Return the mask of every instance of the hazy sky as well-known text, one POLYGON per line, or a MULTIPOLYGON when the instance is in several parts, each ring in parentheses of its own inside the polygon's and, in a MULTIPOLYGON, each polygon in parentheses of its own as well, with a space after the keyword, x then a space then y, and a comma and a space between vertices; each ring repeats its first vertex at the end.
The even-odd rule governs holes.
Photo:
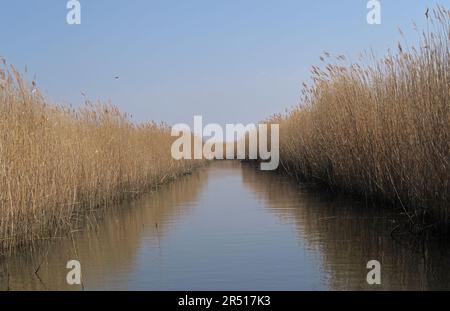
MULTIPOLYGON (((36 74, 39 87, 53 101, 79 105, 83 100, 80 91, 86 93, 90 99, 110 100, 122 110, 133 114, 133 119, 137 121, 151 120, 166 121, 171 124, 182 122, 192 123, 194 114, 202 114, 206 123, 219 123, 256 122, 298 103, 301 83, 308 80, 311 65, 320 64, 319 57, 323 51, 354 56, 363 50, 372 48, 381 55, 399 39, 398 27, 411 31, 413 19, 419 26, 425 24, 424 9, 437 1, 382 0, 382 25, 370 25, 366 23, 367 0, 316 1, 214 0, 157 1, 145 0, 81 0, 82 25, 70 25, 66 23, 66 0, 0 0, 0 54, 22 71, 28 65, 29 78, 36 74)), ((408 42, 416 42, 416 33, 407 30, 408 42)), ((450 0, 442 0, 437 2, 449 7, 450 0)))

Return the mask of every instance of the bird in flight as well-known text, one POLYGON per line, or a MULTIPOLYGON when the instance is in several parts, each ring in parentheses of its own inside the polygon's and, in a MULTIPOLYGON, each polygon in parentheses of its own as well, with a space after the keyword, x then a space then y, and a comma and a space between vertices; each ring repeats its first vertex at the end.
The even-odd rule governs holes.
POLYGON ((31 93, 34 94, 37 92, 36 82, 33 80, 32 83, 32 89, 31 93))
POLYGON ((117 80, 121 77, 118 76, 115 76, 114 79, 117 80))
POLYGON ((425 13, 426 18, 428 19, 429 15, 429 9, 428 7, 425 13))

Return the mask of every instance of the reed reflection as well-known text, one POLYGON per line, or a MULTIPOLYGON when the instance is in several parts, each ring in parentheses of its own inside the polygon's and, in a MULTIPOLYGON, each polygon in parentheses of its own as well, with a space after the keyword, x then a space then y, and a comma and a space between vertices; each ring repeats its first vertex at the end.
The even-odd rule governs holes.
POLYGON ((63 237, 41 244, 31 252, 17 254, 7 259, 0 259, 0 290, 76 290, 98 288, 109 288, 114 289, 114 281, 109 278, 121 276, 125 280, 132 271, 136 255, 144 239, 146 244, 152 245, 157 252, 161 240, 178 219, 189 213, 194 207, 199 193, 207 179, 206 169, 200 169, 195 171, 189 176, 182 177, 175 181, 163 186, 157 191, 145 195, 136 200, 122 204, 116 207, 94 212, 86 218, 82 231, 74 231, 69 238, 63 237), (73 259, 79 260, 82 267, 83 285, 69 286, 66 281, 66 262, 73 259))
POLYGON ((410 236, 406 237, 397 236, 394 240, 391 236, 392 229, 398 224, 397 214, 390 209, 377 206, 369 206, 364 202, 358 202, 319 191, 312 191, 308 185, 297 184, 289 178, 269 172, 261 172, 248 165, 242 165, 243 182, 259 199, 264 201, 266 208, 285 222, 294 224, 300 238, 306 242, 311 252, 316 252, 322 258, 323 268, 329 275, 329 288, 337 290, 450 290, 450 269, 447 263, 450 255, 448 242, 435 240, 429 237, 419 240, 410 236), (380 260, 382 267, 382 284, 378 286, 369 286, 366 281, 367 270, 366 263, 373 259, 380 260))

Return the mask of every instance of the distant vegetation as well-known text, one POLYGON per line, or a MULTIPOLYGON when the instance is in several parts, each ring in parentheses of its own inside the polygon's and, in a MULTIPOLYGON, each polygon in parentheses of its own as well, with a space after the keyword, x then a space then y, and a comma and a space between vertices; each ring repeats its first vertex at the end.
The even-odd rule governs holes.
POLYGON ((373 57, 357 63, 350 63, 342 56, 337 57, 335 62, 327 52, 322 58, 325 64, 323 68, 313 67, 313 85, 304 87, 302 104, 286 115, 275 117, 270 121, 280 123, 280 152, 281 164, 287 172, 303 180, 314 180, 336 189, 370 198, 379 198, 386 202, 391 202, 401 207, 412 223, 423 223, 423 217, 431 213, 447 223, 450 215, 450 121, 450 12, 442 7, 438 7, 427 16, 429 29, 422 33, 419 47, 408 47, 399 42, 397 51, 377 60, 373 57))
POLYGON ((72 227, 81 217, 79 213, 110 204, 132 196, 142 191, 149 190, 181 173, 189 171, 195 163, 191 161, 176 161, 172 159, 170 152, 173 139, 167 126, 151 123, 139 125, 133 124, 126 115, 109 105, 87 103, 82 109, 74 110, 68 107, 48 105, 38 91, 33 80, 32 85, 28 85, 14 68, 9 67, 3 59, 0 69, 0 254, 26 243, 49 238, 72 227))

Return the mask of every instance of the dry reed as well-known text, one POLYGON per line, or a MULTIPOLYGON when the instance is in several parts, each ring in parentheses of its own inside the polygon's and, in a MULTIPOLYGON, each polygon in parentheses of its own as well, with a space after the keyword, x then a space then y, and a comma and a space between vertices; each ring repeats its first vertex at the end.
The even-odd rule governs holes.
POLYGON ((280 122, 280 152, 281 164, 286 171, 300 179, 315 180, 339 190, 394 203, 400 207, 413 223, 422 223, 423 217, 430 213, 447 223, 450 215, 449 201, 450 197, 450 49, 450 11, 438 5, 428 20, 429 29, 421 34, 420 47, 416 48, 398 45, 398 50, 377 61, 373 56, 356 63, 351 63, 340 55, 335 62, 327 52, 322 58, 325 62, 324 68, 312 67, 313 86, 304 85, 302 103, 285 116, 276 116, 270 122, 280 122))
POLYGON ((67 230, 80 218, 79 213, 117 202, 140 192, 151 189, 192 168, 197 163, 192 161, 176 161, 171 158, 170 149, 173 139, 167 126, 150 123, 138 125, 133 124, 127 115, 120 112, 114 106, 87 102, 83 108, 75 110, 68 107, 48 105, 35 86, 35 81, 29 86, 17 71, 1 59, 0 72, 0 253, 5 253, 25 244, 50 237, 67 230))

